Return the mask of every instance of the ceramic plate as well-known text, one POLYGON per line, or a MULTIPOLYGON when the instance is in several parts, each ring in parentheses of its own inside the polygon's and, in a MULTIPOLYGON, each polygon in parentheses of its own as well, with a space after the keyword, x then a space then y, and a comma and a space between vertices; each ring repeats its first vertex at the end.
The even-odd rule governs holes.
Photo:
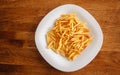
POLYGON ((75 71, 80 69, 84 67, 92 61, 98 53, 99 52, 102 45, 103 39, 103 35, 100 27, 98 23, 95 19, 91 14, 81 7, 73 4, 67 4, 60 6, 56 8, 51 11, 42 19, 37 28, 35 35, 35 42, 39 52, 46 61, 53 67, 61 71, 68 72, 75 71), (93 41, 89 44, 81 54, 73 61, 69 61, 64 57, 58 54, 57 54, 51 50, 49 49, 47 49, 46 36, 47 33, 52 26, 53 28, 54 23, 57 18, 61 16, 61 14, 68 14, 72 12, 75 12, 77 17, 84 22, 86 22, 89 29, 90 29, 91 33, 94 37, 93 41))

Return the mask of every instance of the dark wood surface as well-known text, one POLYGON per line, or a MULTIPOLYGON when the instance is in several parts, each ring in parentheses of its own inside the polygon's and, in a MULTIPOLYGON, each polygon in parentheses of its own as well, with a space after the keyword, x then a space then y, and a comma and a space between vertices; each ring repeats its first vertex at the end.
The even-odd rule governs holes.
POLYGON ((39 74, 46 75, 120 75, 120 0, 0 0, 0 75, 41 75, 39 74), (38 24, 45 15, 51 10, 56 7, 60 5, 67 4, 65 3, 69 3, 76 4, 84 8, 90 12, 96 19, 99 23, 103 31, 104 37, 104 42, 100 52, 99 53, 93 61, 88 65, 82 69, 74 72, 66 73, 57 70, 50 66, 42 57, 39 53, 35 45, 34 37, 35 31, 37 27, 38 24))

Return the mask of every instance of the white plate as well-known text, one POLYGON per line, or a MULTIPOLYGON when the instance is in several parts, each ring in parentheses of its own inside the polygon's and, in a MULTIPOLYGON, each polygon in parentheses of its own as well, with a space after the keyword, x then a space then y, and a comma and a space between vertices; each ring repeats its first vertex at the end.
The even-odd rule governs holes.
POLYGON ((35 42, 38 49, 38 50, 44 59, 52 66, 57 69, 61 71, 68 72, 75 71, 84 67, 92 61, 98 53, 99 52, 102 45, 103 39, 103 35, 100 27, 96 20, 93 17, 93 16, 84 9, 82 7, 72 4, 65 4, 67 5, 63 5, 58 7, 54 9, 45 16, 39 24, 36 31, 35 36, 35 42), (91 32, 94 37, 93 41, 91 43, 77 58, 73 61, 69 61, 65 58, 62 56, 58 54, 57 54, 51 50, 47 49, 46 36, 46 34, 51 27, 53 27, 53 25, 55 21, 58 17, 60 17, 61 14, 70 13, 72 12, 75 12, 76 13, 78 18, 79 18, 84 22, 86 22, 88 27, 91 31, 91 32))

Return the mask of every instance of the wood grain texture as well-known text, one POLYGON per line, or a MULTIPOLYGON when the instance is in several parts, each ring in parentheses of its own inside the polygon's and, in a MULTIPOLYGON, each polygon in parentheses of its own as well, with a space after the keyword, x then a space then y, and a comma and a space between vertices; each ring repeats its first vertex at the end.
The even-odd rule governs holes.
POLYGON ((39 74, 46 75, 120 75, 120 0, 0 0, 0 75, 41 75, 39 74), (76 4, 86 9, 87 10, 96 18, 100 25, 103 31, 104 37, 104 42, 101 50, 94 60, 88 65, 82 69, 74 72, 66 73, 57 70, 53 68, 42 58, 37 49, 35 45, 34 38, 35 31, 37 27, 38 24, 45 15, 51 10, 56 7, 60 5, 67 4, 67 3, 76 4))

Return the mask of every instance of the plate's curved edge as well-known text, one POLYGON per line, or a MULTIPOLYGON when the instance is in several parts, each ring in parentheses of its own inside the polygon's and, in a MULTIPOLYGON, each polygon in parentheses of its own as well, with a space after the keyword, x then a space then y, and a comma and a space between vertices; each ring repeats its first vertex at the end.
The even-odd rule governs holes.
POLYGON ((66 5, 62 5, 55 8, 49 12, 48 13, 41 21, 38 25, 35 33, 35 40, 36 46, 39 52, 45 60, 46 62, 47 60, 47 63, 51 65, 53 67, 61 71, 66 72, 71 72, 76 71, 80 69, 81 69, 87 65, 96 57, 100 50, 102 46, 103 40, 103 33, 100 26, 94 17, 87 11, 81 7, 77 5, 73 4, 64 4, 66 5), (53 64, 48 61, 46 57, 44 57, 43 52, 42 54, 37 45, 37 38, 38 40, 37 36, 37 32, 41 23, 42 23, 42 20, 43 22, 46 17, 57 9, 65 6, 69 6, 67 5, 72 6, 74 6, 79 8, 83 11, 87 13, 96 23, 100 29, 101 39, 100 45, 99 48, 100 46, 99 51, 98 49, 94 56, 91 56, 91 58, 89 58, 90 60, 87 64, 83 65, 83 67, 72 70, 64 70, 57 67, 53 64))

